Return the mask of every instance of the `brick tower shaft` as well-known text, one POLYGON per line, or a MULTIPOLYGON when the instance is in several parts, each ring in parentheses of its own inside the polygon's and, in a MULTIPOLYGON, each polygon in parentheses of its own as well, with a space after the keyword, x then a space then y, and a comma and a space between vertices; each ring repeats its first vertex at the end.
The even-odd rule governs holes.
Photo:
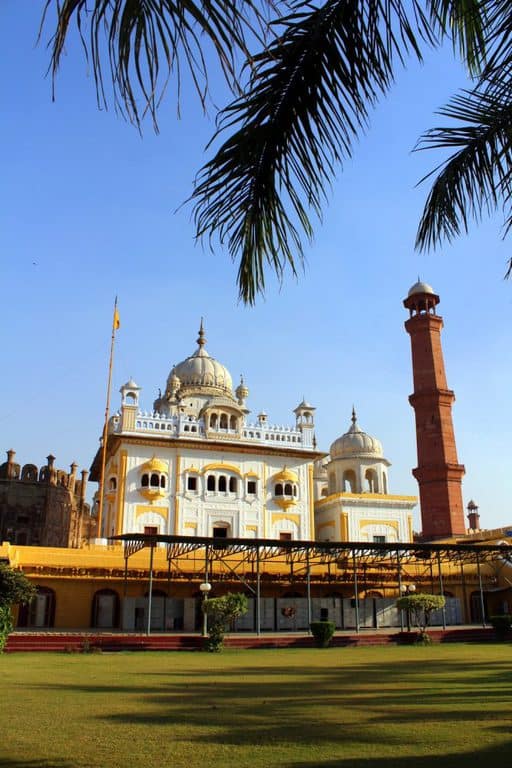
POLYGON ((461 485, 465 469, 458 462, 451 410, 455 397, 453 391, 448 390, 441 343, 442 318, 435 313, 439 298, 427 284, 418 282, 410 290, 404 305, 411 315, 404 325, 411 339, 414 391, 409 400, 415 412, 418 464, 412 473, 419 483, 423 538, 432 539, 465 534, 465 524, 461 485))

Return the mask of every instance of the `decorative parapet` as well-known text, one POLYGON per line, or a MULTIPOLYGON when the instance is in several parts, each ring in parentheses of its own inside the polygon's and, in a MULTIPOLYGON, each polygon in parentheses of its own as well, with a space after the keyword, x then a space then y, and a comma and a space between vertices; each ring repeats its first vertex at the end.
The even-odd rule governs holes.
MULTIPOLYGON (((241 430, 214 428, 209 427, 206 431, 204 419, 198 419, 188 416, 165 416, 155 412, 148 412, 138 411, 135 420, 135 429, 128 434, 149 434, 156 436, 188 439, 205 439, 254 444, 276 447, 283 447, 301 450, 307 449, 314 450, 313 435, 308 433, 304 433, 294 428, 263 423, 249 424, 243 424, 241 430)), ((123 434, 121 417, 118 413, 110 418, 109 429, 110 434, 123 434)))

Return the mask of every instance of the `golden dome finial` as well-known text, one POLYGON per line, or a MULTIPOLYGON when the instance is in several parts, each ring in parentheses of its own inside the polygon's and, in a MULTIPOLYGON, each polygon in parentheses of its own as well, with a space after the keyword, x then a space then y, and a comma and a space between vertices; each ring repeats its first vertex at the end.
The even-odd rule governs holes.
POLYGON ((201 317, 199 333, 197 340, 197 342, 200 348, 204 347, 206 343, 206 339, 204 330, 203 321, 203 317, 201 317))
POLYGON ((352 415, 351 420, 353 425, 355 426, 357 419, 355 408, 354 404, 352 410, 352 415))

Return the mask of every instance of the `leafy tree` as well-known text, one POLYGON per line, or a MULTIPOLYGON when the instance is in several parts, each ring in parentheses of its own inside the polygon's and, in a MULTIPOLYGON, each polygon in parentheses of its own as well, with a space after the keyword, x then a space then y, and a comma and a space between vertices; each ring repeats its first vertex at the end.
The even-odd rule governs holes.
POLYGON ((171 74, 180 81, 181 67, 188 67, 203 104, 208 96, 207 49, 211 45, 235 99, 219 113, 216 141, 222 134, 224 141, 200 172, 193 196, 198 235, 226 246, 233 260, 239 260, 238 281, 241 299, 251 304, 265 285, 265 272, 269 267, 282 279, 287 266, 295 275, 303 261, 302 236, 312 237, 311 211, 318 217, 337 168, 351 156, 354 140, 366 128, 373 105, 392 86, 397 66, 403 66, 408 56, 421 60, 425 47, 438 46, 448 38, 473 79, 474 87, 455 96, 441 114, 457 124, 429 130, 419 142, 419 149, 450 149, 453 155, 431 173, 433 183, 418 230, 417 248, 429 248, 468 229, 469 218, 503 207, 506 232, 512 225, 512 14, 509 0, 283 0, 177 0, 47 0, 45 15, 55 14, 55 30, 51 42, 53 75, 57 72, 72 21, 76 22, 95 76, 99 102, 106 104, 104 69, 109 67, 115 105, 138 126, 148 112, 155 126, 158 107, 171 74))
POLYGON ((442 609, 445 605, 445 597, 441 595, 425 594, 419 593, 401 597, 397 600, 396 605, 399 610, 406 611, 411 618, 413 623, 419 628, 419 642, 430 642, 427 632, 427 628, 430 623, 432 612, 442 609))
POLYGON ((248 609, 248 604, 247 597, 242 593, 230 593, 221 597, 208 599, 203 602, 202 609, 210 618, 206 648, 210 651, 220 651, 223 645, 226 626, 240 616, 245 614, 248 609))
POLYGON ((11 611, 11 607, 16 604, 25 604, 31 601, 36 593, 35 587, 31 584, 22 572, 14 569, 4 563, 0 563, 0 652, 4 649, 9 633, 13 630, 13 625, 11 611))

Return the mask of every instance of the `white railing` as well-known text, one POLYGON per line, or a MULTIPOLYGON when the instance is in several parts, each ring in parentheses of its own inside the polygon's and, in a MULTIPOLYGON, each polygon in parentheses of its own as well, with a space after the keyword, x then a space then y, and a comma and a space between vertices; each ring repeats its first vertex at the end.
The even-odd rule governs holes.
MULTIPOLYGON (((312 437, 309 433, 305 436, 298 428, 258 423, 252 424, 243 424, 241 431, 226 428, 210 427, 208 431, 208 437, 215 439, 216 434, 224 441, 245 442, 270 446, 284 446, 288 448, 307 449, 313 449, 312 437)), ((205 423, 203 419, 196 419, 186 416, 165 416, 157 412, 147 412, 139 411, 135 420, 135 432, 158 434, 176 438, 197 439, 206 437, 205 423)), ((118 412, 110 419, 110 432, 121 433, 121 416, 118 412)))

